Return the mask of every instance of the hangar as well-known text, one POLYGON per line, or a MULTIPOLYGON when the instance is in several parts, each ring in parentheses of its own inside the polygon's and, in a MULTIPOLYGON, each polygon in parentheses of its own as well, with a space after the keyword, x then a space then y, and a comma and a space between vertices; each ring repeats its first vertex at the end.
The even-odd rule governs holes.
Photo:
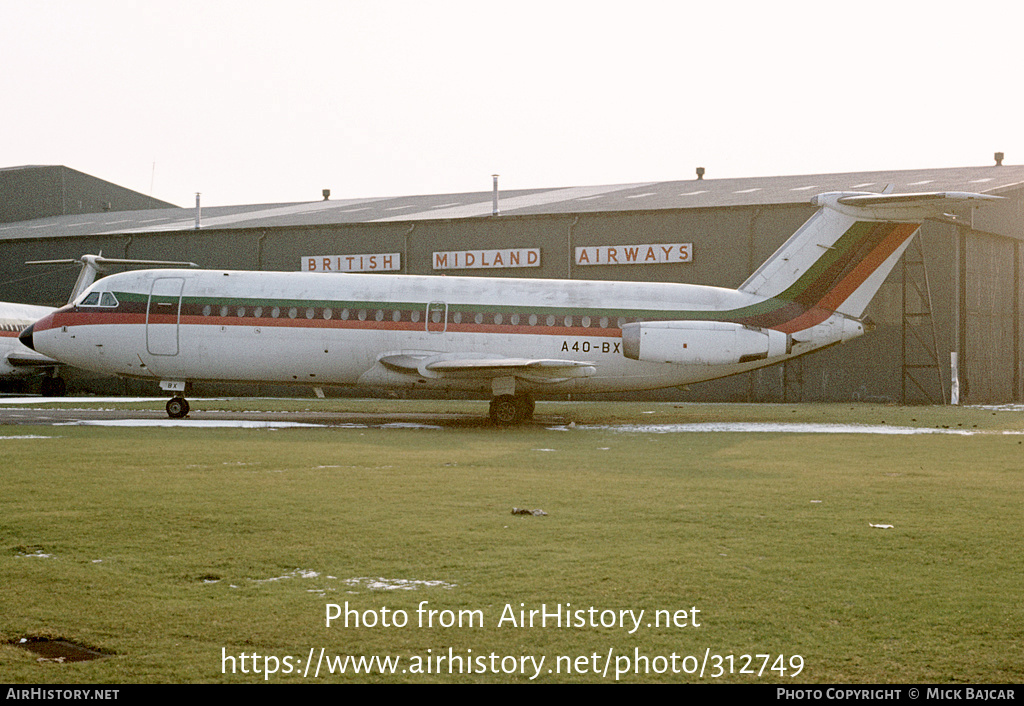
MULTIPOLYGON (((24 261, 69 258, 100 252, 110 257, 194 261, 207 268, 330 272, 369 271, 392 277, 395 273, 686 282, 736 288, 813 213, 810 197, 826 191, 973 191, 1002 196, 1005 200, 981 210, 965 210, 926 223, 867 311, 876 329, 857 340, 767 369, 655 394, 658 398, 685 401, 838 401, 949 402, 952 388, 951 359, 956 356, 960 402, 976 404, 1020 402, 1024 396, 1021 342, 1021 241, 1024 237, 1024 166, 1004 166, 998 153, 994 166, 730 179, 697 178, 677 181, 499 191, 496 176, 491 189, 471 193, 332 200, 326 188, 318 201, 200 208, 179 208, 136 194, 115 208, 113 200, 93 199, 101 208, 56 209, 53 180, 32 192, 30 167, 0 170, 0 226, 2 300, 51 305, 63 304, 78 272, 73 267, 28 269, 24 261)), ((88 193, 128 191, 91 177, 79 180, 88 193)), ((143 382, 118 382, 117 390, 152 393, 143 382)))

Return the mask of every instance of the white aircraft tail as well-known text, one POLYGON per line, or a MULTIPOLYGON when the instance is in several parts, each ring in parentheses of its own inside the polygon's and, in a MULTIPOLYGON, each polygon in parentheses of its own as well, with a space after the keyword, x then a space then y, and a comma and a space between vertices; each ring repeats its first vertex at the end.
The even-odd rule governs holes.
POLYGON ((881 194, 857 192, 831 192, 816 196, 811 202, 820 209, 739 287, 741 291, 772 299, 782 305, 772 307, 774 321, 764 321, 762 325, 791 333, 814 326, 835 313, 856 319, 860 317, 924 220, 940 215, 957 205, 974 201, 994 200, 1000 197, 960 192, 943 192, 912 194, 881 194))

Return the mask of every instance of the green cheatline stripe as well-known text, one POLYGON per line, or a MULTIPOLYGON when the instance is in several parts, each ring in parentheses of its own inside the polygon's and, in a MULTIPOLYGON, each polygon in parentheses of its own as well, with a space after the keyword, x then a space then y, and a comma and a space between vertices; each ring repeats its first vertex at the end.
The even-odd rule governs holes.
MULTIPOLYGON (((652 320, 722 320, 726 318, 744 318, 768 311, 773 311, 790 303, 777 300, 769 300, 751 306, 725 311, 695 311, 677 310, 559 307, 521 305, 449 304, 448 312, 474 313, 479 312, 534 314, 541 316, 554 315, 560 317, 568 315, 580 315, 637 318, 652 320)), ((209 306, 218 310, 221 306, 250 308, 258 306, 265 308, 330 308, 336 310, 351 309, 425 310, 428 302, 361 301, 252 298, 184 297, 182 303, 182 309, 209 306)), ((134 304, 137 310, 144 311, 148 297, 119 292, 113 292, 122 304, 134 304)), ((155 297, 153 301, 175 303, 177 298, 155 297)))
MULTIPOLYGON (((887 236, 894 224, 856 222, 802 275, 789 287, 775 297, 748 306, 722 311, 704 311, 601 308, 584 308, 533 306, 526 307, 531 314, 562 316, 584 313, 591 316, 625 317, 652 320, 722 320, 769 326, 782 323, 814 305, 844 277, 861 258, 853 256, 866 248, 868 252, 887 236), (784 320, 775 320, 781 315, 784 320)), ((247 298, 185 297, 182 305, 241 306, 373 309, 379 308, 413 310, 425 308, 428 302, 390 302, 247 298)), ((480 305, 455 303, 448 306, 450 312, 477 312, 524 313, 524 307, 512 305, 480 305)), ((145 303, 150 297, 139 293, 114 292, 120 301, 145 303)), ((173 302, 177 297, 155 297, 157 301, 173 302)))
POLYGON ((865 258, 890 236, 901 224, 859 221, 855 223, 828 249, 789 287, 774 298, 752 307, 729 313, 734 315, 742 313, 740 321, 745 324, 766 327, 778 326, 788 322, 817 306, 831 292, 843 283, 865 258))
MULTIPOLYGON (((831 249, 826 250, 823 254, 801 277, 777 297, 789 301, 800 301, 801 296, 813 288, 814 284, 827 275, 832 268, 838 264, 849 264, 855 251, 869 240, 872 248, 877 244, 878 238, 872 238, 872 233, 878 234, 880 229, 883 240, 888 231, 875 227, 883 224, 868 222, 855 222, 835 243, 831 249)), ((829 283, 828 290, 833 287, 842 279, 833 275, 834 279, 829 283)), ((812 304, 817 302, 803 302, 807 304, 812 304)))

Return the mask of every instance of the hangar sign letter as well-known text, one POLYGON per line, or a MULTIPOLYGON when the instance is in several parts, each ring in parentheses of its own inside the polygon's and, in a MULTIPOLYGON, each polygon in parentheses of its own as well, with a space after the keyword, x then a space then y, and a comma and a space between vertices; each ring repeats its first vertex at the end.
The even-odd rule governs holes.
POLYGON ((311 272, 356 272, 397 271, 401 269, 401 253, 378 253, 376 254, 335 255, 303 256, 300 261, 300 271, 311 272))
POLYGON ((482 269, 532 267, 540 267, 540 248, 519 248, 521 249, 482 250, 433 252, 433 270, 460 269, 482 269))
POLYGON ((605 245, 580 247, 575 248, 575 265, 621 265, 688 263, 693 261, 693 243, 675 243, 670 244, 605 245))

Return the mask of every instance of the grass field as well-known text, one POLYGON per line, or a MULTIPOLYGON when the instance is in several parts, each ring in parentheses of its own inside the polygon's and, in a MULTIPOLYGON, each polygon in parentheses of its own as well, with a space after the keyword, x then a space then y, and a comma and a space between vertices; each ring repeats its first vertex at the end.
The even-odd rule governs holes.
MULTIPOLYGON (((0 683, 567 681, 802 683, 1020 683, 1024 678, 1024 570, 1020 554, 1024 522, 1024 412, 998 409, 853 405, 538 404, 539 425, 509 430, 481 426, 426 428, 207 429, 1 426, 0 437, 0 683), (848 423, 965 431, 970 434, 670 433, 619 430, 622 423, 670 425, 704 421, 848 423), (42 662, 12 643, 29 636, 69 640, 109 656, 81 663, 42 662), (338 674, 344 656, 398 658, 388 668, 338 674), (512 515, 512 508, 542 509, 547 515, 512 515)), ((483 403, 328 401, 278 403, 326 409, 480 411, 483 403)), ((264 402, 196 402, 192 409, 265 407, 264 402)))

